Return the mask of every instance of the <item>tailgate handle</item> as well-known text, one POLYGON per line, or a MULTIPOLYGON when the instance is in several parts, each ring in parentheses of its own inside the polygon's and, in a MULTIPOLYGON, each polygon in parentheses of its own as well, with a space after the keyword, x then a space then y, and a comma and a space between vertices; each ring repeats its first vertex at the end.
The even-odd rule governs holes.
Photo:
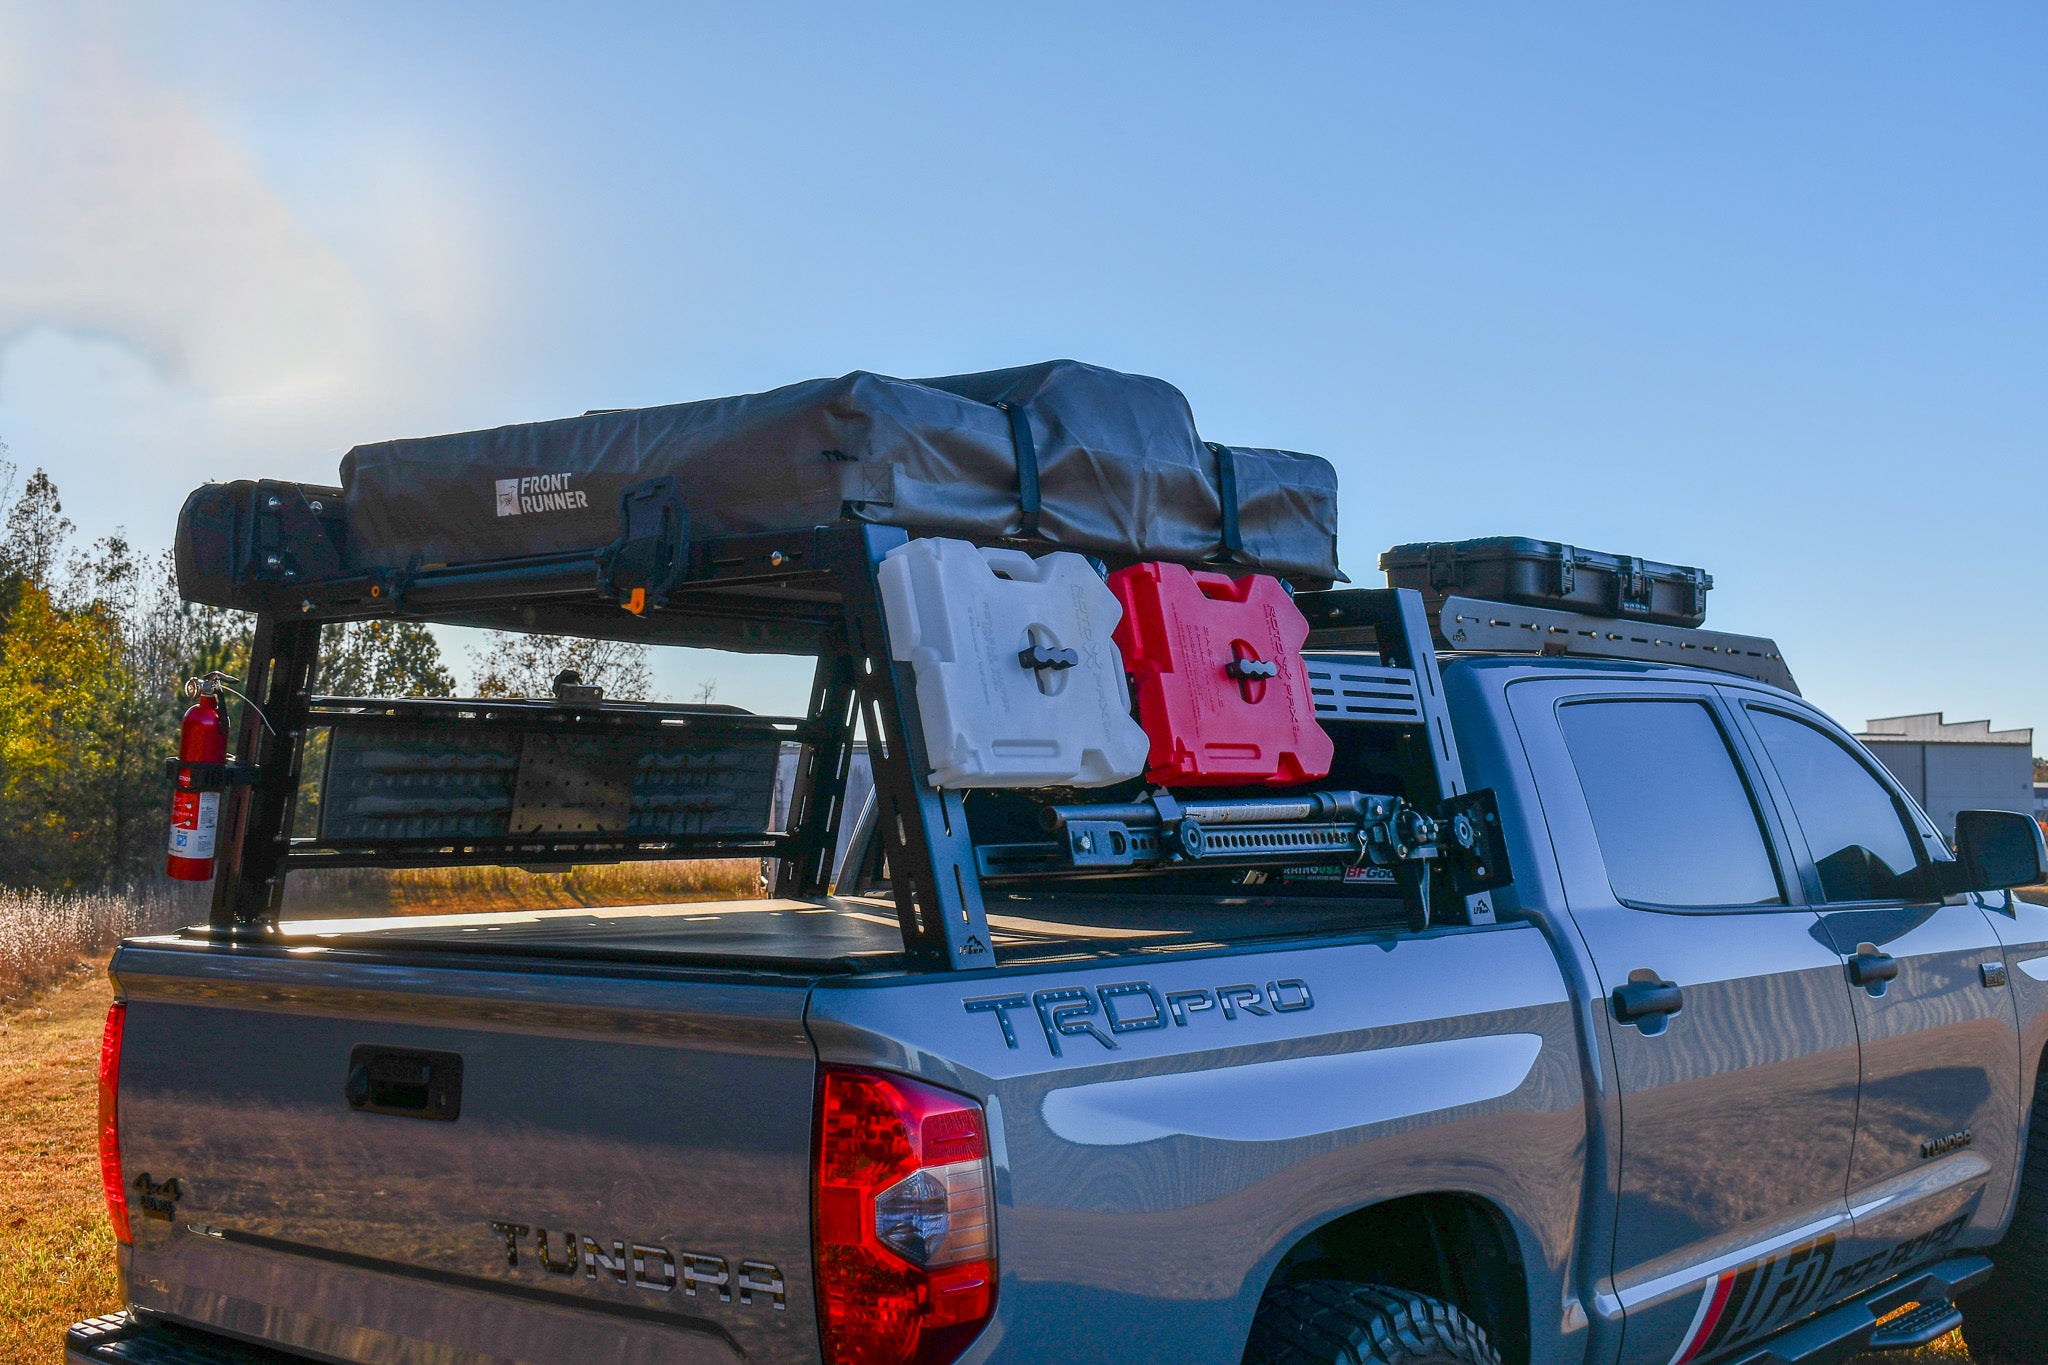
POLYGON ((453 1122, 459 1115, 463 1064, 459 1053, 403 1049, 364 1044, 352 1048, 343 1096, 352 1109, 362 1112, 453 1122))

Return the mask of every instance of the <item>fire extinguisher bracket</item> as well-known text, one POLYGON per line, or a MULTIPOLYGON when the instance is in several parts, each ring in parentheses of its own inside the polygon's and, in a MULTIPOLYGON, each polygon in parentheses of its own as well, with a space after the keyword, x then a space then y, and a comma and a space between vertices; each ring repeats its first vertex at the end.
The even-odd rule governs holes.
POLYGON ((182 762, 174 757, 165 761, 165 773, 168 781, 190 791, 221 791, 234 786, 255 786, 261 769, 255 764, 230 763, 182 762), (187 779, 180 783, 181 773, 187 779))

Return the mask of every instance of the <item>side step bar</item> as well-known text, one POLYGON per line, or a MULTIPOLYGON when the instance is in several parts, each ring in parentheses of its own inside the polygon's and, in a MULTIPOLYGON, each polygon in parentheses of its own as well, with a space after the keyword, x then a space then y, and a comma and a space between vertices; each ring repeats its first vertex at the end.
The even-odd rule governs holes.
POLYGON ((1858 1298, 1786 1329, 1747 1353, 1734 1358, 1735 1365, 1834 1365, 1863 1352, 1903 1349, 1925 1345, 1961 1325, 1963 1315, 1953 1305, 1954 1298, 1982 1283, 1992 1272, 1992 1262, 1985 1256, 1965 1253, 1878 1287, 1858 1298), (1920 1306, 1880 1327, 1880 1320, 1911 1303, 1920 1306))
POLYGON ((73 1324, 66 1334, 66 1365, 312 1365, 308 1358, 166 1324, 144 1324, 125 1311, 73 1324))
POLYGON ((1882 1324, 1870 1342, 1868 1350, 1883 1351, 1913 1349, 1927 1345, 1961 1326, 1964 1319, 1961 1311, 1946 1299, 1933 1297, 1905 1314, 1882 1324))

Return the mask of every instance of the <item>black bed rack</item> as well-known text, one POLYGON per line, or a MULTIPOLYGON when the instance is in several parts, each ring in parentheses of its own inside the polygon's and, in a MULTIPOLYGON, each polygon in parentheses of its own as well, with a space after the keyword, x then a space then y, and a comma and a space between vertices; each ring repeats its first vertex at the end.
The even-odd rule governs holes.
MULTIPOLYGON (((193 553, 181 530, 181 579, 188 596, 257 613, 238 739, 241 779, 225 784, 210 935, 260 938, 274 930, 288 872, 320 867, 506 864, 529 866, 690 856, 756 856, 773 860, 775 895, 815 899, 829 892, 857 726, 865 736, 874 777, 874 857, 886 862, 907 956, 926 965, 965 969, 994 965, 978 859, 960 792, 933 788, 910 666, 891 660, 875 572, 883 557, 909 537, 903 530, 850 521, 789 532, 686 541, 680 519, 656 518, 603 550, 364 574, 341 573, 338 554, 297 550, 294 536, 329 530, 323 490, 266 482, 258 498, 277 497, 271 530, 238 539, 231 572, 194 585, 183 576, 193 553), (599 742, 606 736, 689 727, 799 754, 784 830, 636 833, 630 819, 562 820, 540 832, 483 834, 426 830, 379 837, 291 836, 307 744, 324 727, 331 743, 376 727, 428 729, 458 749, 599 742), (310 690, 324 624, 377 617, 755 652, 815 654, 817 663, 805 716, 766 719, 727 708, 545 701, 424 701, 316 696, 310 690)), ((1302 593, 1318 702, 1327 720, 1389 727, 1402 789, 1422 811, 1467 795, 1422 597, 1414 591, 1345 589, 1302 593)), ((1448 914, 1490 917, 1480 896, 1448 914)))

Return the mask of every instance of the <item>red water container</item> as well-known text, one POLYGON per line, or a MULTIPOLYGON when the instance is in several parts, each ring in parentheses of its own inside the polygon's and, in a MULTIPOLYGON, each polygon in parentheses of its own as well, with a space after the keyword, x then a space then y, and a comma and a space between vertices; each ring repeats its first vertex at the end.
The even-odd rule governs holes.
POLYGON ((1162 786, 1284 785, 1325 777, 1331 766, 1333 743, 1318 724, 1301 650, 1309 630, 1305 619, 1277 578, 1257 574, 1239 578, 1152 561, 1118 571, 1107 580, 1125 612, 1113 636, 1135 685, 1139 720, 1151 742, 1146 779, 1162 786))

